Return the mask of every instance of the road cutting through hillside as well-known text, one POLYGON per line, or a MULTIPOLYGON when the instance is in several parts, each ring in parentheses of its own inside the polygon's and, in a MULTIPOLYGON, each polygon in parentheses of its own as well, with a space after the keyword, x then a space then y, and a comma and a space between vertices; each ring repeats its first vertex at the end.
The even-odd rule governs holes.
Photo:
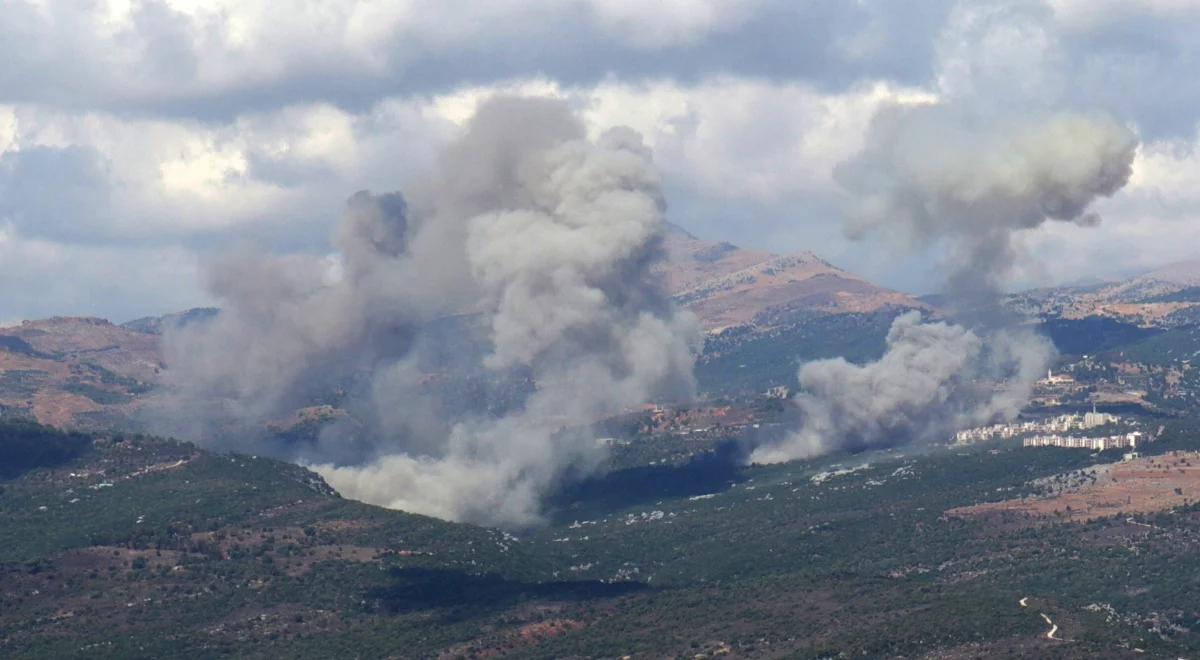
POLYGON ((1046 638, 1052 640, 1060 640, 1060 638, 1054 636, 1058 630, 1058 626, 1052 621, 1048 615, 1044 613, 1039 613, 1046 623, 1051 626, 1050 630, 1046 634, 1046 638))

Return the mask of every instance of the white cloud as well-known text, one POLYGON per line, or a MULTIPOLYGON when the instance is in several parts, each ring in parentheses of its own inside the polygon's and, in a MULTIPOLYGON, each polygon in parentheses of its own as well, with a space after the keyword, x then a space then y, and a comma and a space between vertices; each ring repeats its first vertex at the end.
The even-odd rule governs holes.
POLYGON ((883 104, 930 100, 930 95, 880 83, 831 94, 800 84, 780 84, 722 77, 686 87, 670 83, 642 86, 602 85, 593 92, 594 106, 587 116, 595 123, 627 123, 642 131, 655 151, 655 158, 667 175, 698 189, 721 191, 722 195, 771 201, 808 192, 830 192, 832 168, 860 148, 863 132, 875 110, 883 104))
POLYGON ((1031 255, 1014 281, 1016 287, 1072 282, 1094 277, 1117 279, 1153 269, 1167 263, 1195 258, 1197 241, 1200 237, 1200 193, 1194 183, 1200 179, 1200 138, 1199 134, 1194 141, 1160 140, 1141 145, 1134 161, 1131 182, 1115 197, 1099 201, 1094 207, 1103 220, 1099 226, 1087 228, 1057 224, 1023 237, 1031 255))
MULTIPOLYGON (((401 190, 430 167, 437 147, 455 134, 483 97, 504 93, 564 97, 581 110, 591 133, 622 123, 644 134, 667 181, 672 217, 710 237, 775 249, 812 249, 885 280, 922 288, 927 262, 893 258, 884 244, 850 244, 839 236, 832 169, 860 148, 864 129, 882 104, 951 99, 1007 112, 1027 104, 1112 114, 1137 128, 1145 141, 1129 188, 1099 206, 1106 223, 1092 232, 1059 227, 1026 237, 1034 256, 1072 249, 1039 270, 1031 265, 1018 278, 1022 284, 1134 268, 1177 255, 1184 243, 1169 235, 1197 235, 1200 166, 1196 135, 1200 90, 1194 27, 1200 24, 1200 7, 1182 0, 1135 2, 1065 0, 922 4, 902 8, 883 2, 832 3, 769 0, 639 3, 628 0, 396 2, 132 0, 69 3, 14 1, 0 23, 0 191, 0 217, 9 238, 32 250, 207 250, 246 239, 284 250, 322 251, 345 198, 359 189, 401 190)), ((194 291, 168 277, 154 286, 194 291)), ((61 312, 82 297, 62 292, 61 312)))
POLYGON ((1134 2, 1127 0, 1048 0, 1047 4, 1053 11, 1056 19, 1068 28, 1079 29, 1088 29, 1142 15, 1171 18, 1200 15, 1200 6, 1193 0, 1138 0, 1134 2))
MULTIPOLYGON (((48 110, 39 106, 18 106, 12 113, 6 138, 7 150, 25 158, 31 150, 81 148, 94 155, 98 166, 88 174, 98 179, 87 183, 105 193, 103 206, 96 207, 97 198, 80 199, 79 208, 56 207, 70 218, 36 218, 39 198, 24 200, 34 206, 21 222, 24 233, 50 235, 60 240, 124 242, 176 242, 211 237, 211 233, 274 223, 293 224, 297 230, 316 231, 306 240, 322 240, 344 199, 356 190, 371 187, 393 189, 429 163, 434 146, 449 132, 449 122, 428 111, 424 101, 386 101, 356 115, 322 104, 285 107, 273 112, 242 115, 227 123, 216 124, 157 118, 125 117, 107 113, 74 113, 48 110)), ((47 181, 48 186, 72 183, 47 181)), ((6 172, 0 167, 0 184, 6 172)))
POLYGON ((17 128, 17 121, 15 107, 0 105, 0 155, 13 148, 15 143, 17 128))

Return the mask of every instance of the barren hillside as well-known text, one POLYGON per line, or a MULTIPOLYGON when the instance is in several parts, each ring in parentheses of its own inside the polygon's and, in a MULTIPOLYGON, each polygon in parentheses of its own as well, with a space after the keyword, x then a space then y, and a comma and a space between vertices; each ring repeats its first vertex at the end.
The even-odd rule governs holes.
POLYGON ((815 311, 831 314, 873 312, 883 308, 927 308, 925 304, 908 295, 880 287, 832 265, 809 252, 786 255, 743 249, 726 242, 703 241, 673 225, 666 241, 667 258, 661 269, 666 286, 676 301, 698 314, 706 331, 742 325, 771 326, 774 319, 799 310, 815 311))
POLYGON ((160 365, 157 337, 116 326, 103 319, 70 317, 57 317, 0 328, 0 411, 33 417, 41 422, 58 426, 104 426, 127 416, 136 397, 154 382, 160 365))

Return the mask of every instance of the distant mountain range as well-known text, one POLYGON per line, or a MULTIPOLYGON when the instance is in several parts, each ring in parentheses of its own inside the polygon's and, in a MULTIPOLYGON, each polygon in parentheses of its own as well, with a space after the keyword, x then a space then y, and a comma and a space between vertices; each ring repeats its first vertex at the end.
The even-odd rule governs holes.
POLYGON ((1118 282, 1109 282, 1080 286, 1071 286, 1036 289, 1009 296, 1005 302, 1011 309, 1027 315, 1048 318, 1080 319, 1090 317, 1107 317, 1142 326, 1171 327, 1200 322, 1200 258, 1168 265, 1145 274, 1118 282))
MULTIPOLYGON (((910 308, 936 312, 933 304, 874 284, 806 252, 784 255, 740 248, 729 243, 702 240, 672 225, 664 243, 666 259, 656 268, 673 300, 695 313, 710 337, 700 369, 702 384, 725 383, 732 387, 758 387, 762 383, 732 379, 731 369, 745 376, 759 363, 777 368, 768 382, 781 381, 794 374, 794 361, 836 354, 860 360, 876 351, 892 315, 910 308)), ((145 317, 119 325, 97 318, 56 317, 0 328, 0 415, 31 417, 49 425, 101 428, 122 424, 136 412, 142 394, 156 385, 162 367, 158 336, 168 327, 204 321, 218 314, 215 308, 199 308, 157 317, 145 317)), ((1105 317, 1148 326, 1168 327, 1200 322, 1200 259, 1172 265, 1122 282, 1034 290, 1010 296, 1006 302, 1013 310, 1043 319, 1105 317)))

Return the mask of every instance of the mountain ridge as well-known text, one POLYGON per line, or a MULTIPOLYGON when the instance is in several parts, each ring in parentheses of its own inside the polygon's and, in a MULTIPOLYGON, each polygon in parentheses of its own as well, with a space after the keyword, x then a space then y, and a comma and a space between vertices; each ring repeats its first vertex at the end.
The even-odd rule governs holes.
POLYGON ((775 320, 799 309, 826 314, 869 313, 887 308, 932 310, 930 306, 912 296, 881 287, 835 266, 808 251, 782 255, 764 251, 745 249, 724 241, 704 241, 675 225, 669 225, 664 240, 665 258, 657 268, 667 290, 676 302, 697 315, 706 331, 719 333, 731 328, 745 326, 765 330, 775 325, 775 320))
POLYGON ((1200 259, 1176 262, 1127 279, 1081 286, 1044 287, 1009 295, 1005 301, 1006 306, 1020 313, 1047 318, 1081 319, 1091 317, 1107 317, 1142 326, 1172 327, 1200 322, 1200 259))

